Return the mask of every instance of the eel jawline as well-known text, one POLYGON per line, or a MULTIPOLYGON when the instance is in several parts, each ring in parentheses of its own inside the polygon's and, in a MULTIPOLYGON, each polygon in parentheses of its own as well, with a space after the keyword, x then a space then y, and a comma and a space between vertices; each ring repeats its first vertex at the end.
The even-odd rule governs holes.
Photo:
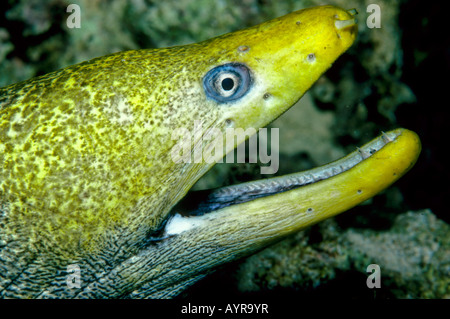
POLYGON ((402 135, 408 140, 407 142, 415 145, 410 153, 403 155, 409 163, 406 167, 402 169, 392 177, 392 183, 411 168, 415 162, 420 151, 420 141, 415 133, 404 129, 398 129, 384 133, 355 151, 344 157, 331 163, 309 170, 268 179, 255 181, 209 190, 192 192, 185 197, 172 211, 172 217, 168 222, 165 228, 164 234, 169 235, 178 233, 178 231, 172 232, 171 229, 179 229, 173 225, 181 220, 187 220, 194 221, 193 216, 200 216, 233 205, 241 204, 247 202, 260 198, 278 194, 299 188, 303 186, 317 183, 345 173, 359 164, 371 158, 387 145, 396 142, 402 135))

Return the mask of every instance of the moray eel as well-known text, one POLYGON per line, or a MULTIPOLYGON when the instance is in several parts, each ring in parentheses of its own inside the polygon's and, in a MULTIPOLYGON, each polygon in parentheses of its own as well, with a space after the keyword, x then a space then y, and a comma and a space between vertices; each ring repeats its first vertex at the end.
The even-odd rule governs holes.
MULTIPOLYGON (((247 29, 223 35, 200 43, 159 49, 131 50, 98 58, 0 89, 0 293, 2 297, 26 298, 167 298, 175 296, 222 264, 250 254, 286 236, 357 205, 390 185, 413 165, 420 151, 420 143, 416 134, 405 129, 387 132, 348 156, 334 163, 305 172, 218 189, 192 200, 192 213, 178 211, 178 203, 199 178, 215 164, 211 161, 192 162, 174 161, 171 155, 177 141, 170 135, 178 128, 192 128, 194 121, 202 119, 200 132, 191 131, 188 141, 192 151, 209 149, 212 140, 198 138, 214 128, 224 134, 227 128, 261 128, 290 108, 354 41, 356 36, 355 13, 330 6, 322 6, 298 11, 247 29)), ((242 142, 245 137, 235 141, 233 147, 242 142)))

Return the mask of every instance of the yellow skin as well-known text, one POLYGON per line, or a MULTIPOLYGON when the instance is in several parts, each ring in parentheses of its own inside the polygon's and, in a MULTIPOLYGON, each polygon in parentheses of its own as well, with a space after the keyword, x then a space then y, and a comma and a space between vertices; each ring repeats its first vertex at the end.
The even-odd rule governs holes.
MULTIPOLYGON (((175 163, 171 158, 171 150, 177 141, 170 138, 174 129, 182 127, 192 130, 194 121, 201 119, 203 130, 218 128, 224 133, 227 127, 258 128, 265 126, 291 107, 354 41, 357 31, 353 23, 336 28, 335 20, 352 21, 353 15, 336 7, 324 6, 295 12, 248 29, 228 34, 197 44, 160 49, 128 51, 98 58, 0 89, 0 297, 172 297, 223 263, 249 254, 287 235, 356 205, 390 185, 413 165, 420 150, 420 142, 414 133, 402 129, 391 134, 396 137, 370 157, 346 172, 325 180, 292 190, 219 209, 198 218, 199 226, 165 238, 163 231, 173 207, 213 164, 204 163, 175 163), (231 62, 243 63, 250 69, 253 81, 247 95, 230 103, 216 102, 205 95, 202 79, 212 68, 231 62), (68 288, 65 283, 69 264, 78 264, 81 270, 81 289, 68 288)), ((193 147, 208 148, 208 140, 202 143, 193 135, 193 147)))

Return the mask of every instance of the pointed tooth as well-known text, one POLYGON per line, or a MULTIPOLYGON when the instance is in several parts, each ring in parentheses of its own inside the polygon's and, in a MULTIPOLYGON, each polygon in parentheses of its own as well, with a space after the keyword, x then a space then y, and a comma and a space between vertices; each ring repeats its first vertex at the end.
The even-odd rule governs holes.
POLYGON ((371 154, 362 149, 358 147, 357 148, 357 149, 363 160, 368 159, 366 158, 370 157, 371 154))
POLYGON ((383 140, 386 144, 393 141, 393 139, 386 134, 386 133, 382 131, 382 138, 383 140))

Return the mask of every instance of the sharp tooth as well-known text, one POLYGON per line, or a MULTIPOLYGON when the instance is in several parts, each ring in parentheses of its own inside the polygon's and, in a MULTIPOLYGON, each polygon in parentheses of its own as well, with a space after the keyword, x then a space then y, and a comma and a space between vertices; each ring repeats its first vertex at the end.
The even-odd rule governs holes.
MULTIPOLYGON (((334 176, 340 173, 341 172, 338 168, 334 167, 332 170, 332 172, 333 176, 334 176)), ((342 167, 341 168, 342 170, 342 167)))
POLYGON ((383 140, 386 144, 393 141, 394 140, 390 137, 384 132, 382 132, 382 138, 383 140))
POLYGON ((371 154, 364 150, 358 147, 357 148, 357 149, 361 156, 363 160, 368 159, 366 158, 370 157, 371 154))
POLYGON ((303 176, 299 176, 301 177, 298 177, 298 183, 299 185, 303 185, 305 183, 304 180, 303 176))

